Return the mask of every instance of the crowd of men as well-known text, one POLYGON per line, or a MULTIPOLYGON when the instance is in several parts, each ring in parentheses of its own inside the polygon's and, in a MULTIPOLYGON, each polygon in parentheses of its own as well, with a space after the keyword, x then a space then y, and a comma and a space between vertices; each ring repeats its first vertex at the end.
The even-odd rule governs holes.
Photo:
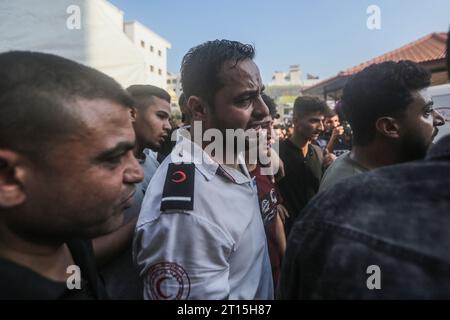
POLYGON ((325 299, 450 298, 450 194, 448 190, 450 163, 450 135, 433 144, 433 139, 446 120, 433 109, 433 102, 425 91, 432 81, 428 71, 412 61, 393 61, 372 65, 351 78, 334 110, 317 97, 300 96, 295 100, 291 133, 279 141, 273 122, 277 117, 275 101, 265 93, 253 46, 229 40, 214 40, 195 46, 185 54, 181 67, 183 94, 178 101, 183 115, 181 127, 174 127, 170 120, 170 96, 163 88, 138 84, 125 88, 103 73, 64 58, 45 53, 13 51, 0 54, 0 278, 0 299, 289 299, 325 299), (381 285, 369 286, 368 271, 374 268, 381 273, 381 285))

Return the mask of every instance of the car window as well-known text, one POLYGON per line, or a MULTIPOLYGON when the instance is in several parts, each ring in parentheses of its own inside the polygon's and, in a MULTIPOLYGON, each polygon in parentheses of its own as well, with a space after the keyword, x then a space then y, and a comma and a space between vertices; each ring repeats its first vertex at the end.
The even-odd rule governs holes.
POLYGON ((445 118, 445 123, 443 126, 439 127, 439 132, 434 141, 436 142, 439 139, 445 135, 450 134, 450 94, 445 95, 431 96, 434 103, 435 109, 436 110, 445 118))

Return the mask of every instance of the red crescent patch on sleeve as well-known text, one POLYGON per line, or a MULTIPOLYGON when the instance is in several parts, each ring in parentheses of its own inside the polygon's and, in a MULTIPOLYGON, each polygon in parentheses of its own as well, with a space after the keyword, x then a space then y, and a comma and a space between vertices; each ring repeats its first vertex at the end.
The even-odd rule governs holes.
POLYGON ((146 281, 148 286, 147 289, 151 299, 156 300, 185 300, 189 297, 191 285, 190 284, 190 279, 186 271, 179 265, 173 262, 161 262, 151 266, 148 271, 146 281))

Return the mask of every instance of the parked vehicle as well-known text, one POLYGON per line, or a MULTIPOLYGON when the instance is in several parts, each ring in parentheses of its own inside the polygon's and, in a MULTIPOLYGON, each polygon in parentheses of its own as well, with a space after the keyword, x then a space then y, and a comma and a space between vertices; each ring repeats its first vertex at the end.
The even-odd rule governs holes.
POLYGON ((434 141, 435 142, 443 136, 450 133, 450 84, 445 84, 441 85, 433 86, 428 88, 428 93, 431 97, 434 103, 434 107, 445 119, 445 124, 439 128, 439 132, 434 141))

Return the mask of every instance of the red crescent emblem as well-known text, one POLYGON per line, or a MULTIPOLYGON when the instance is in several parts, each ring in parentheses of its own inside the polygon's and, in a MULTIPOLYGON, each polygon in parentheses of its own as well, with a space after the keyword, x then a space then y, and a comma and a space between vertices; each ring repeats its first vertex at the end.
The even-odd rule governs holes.
POLYGON ((172 176, 175 178, 171 179, 171 180, 176 183, 180 183, 184 182, 187 178, 186 174, 183 171, 179 170, 174 172, 173 171, 172 176), (178 179, 176 179, 177 177, 178 174, 178 179))
POLYGON ((151 266, 148 272, 148 275, 145 280, 146 285, 150 299, 161 300, 175 299, 176 300, 185 300, 189 298, 191 288, 189 276, 183 268, 176 263, 166 262, 162 262, 151 266))
POLYGON ((170 277, 161 277, 156 283, 156 288, 157 292, 163 299, 167 299, 171 298, 170 294, 169 296, 164 295, 161 290, 161 286, 163 281, 170 279, 170 277))

